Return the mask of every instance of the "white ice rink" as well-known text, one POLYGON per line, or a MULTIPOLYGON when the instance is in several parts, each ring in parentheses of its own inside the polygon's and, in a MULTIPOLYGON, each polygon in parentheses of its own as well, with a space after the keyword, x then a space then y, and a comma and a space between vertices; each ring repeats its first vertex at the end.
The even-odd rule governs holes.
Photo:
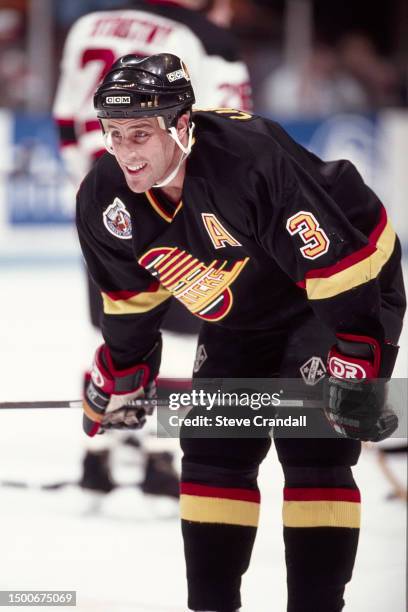
MULTIPOLYGON (((104 498, 96 509, 87 494, 73 486, 53 492, 40 491, 35 484, 78 479, 84 442, 79 411, 60 410, 54 411, 6 411, 0 414, 0 481, 24 481, 33 484, 28 490, 0 485, 0 541, 1 553, 0 590, 77 590, 78 612, 184 612, 186 597, 182 543, 175 504, 159 505, 145 498, 135 488, 120 488, 104 498)), ((0 266, 2 294, 1 308, 0 363, 2 400, 74 399, 80 396, 81 377, 99 340, 88 324, 84 278, 79 264, 41 265, 11 264, 0 266)), ((353 581, 346 591, 346 612, 404 612, 406 585, 406 508, 402 501, 386 501, 389 486, 379 471, 372 450, 365 449, 355 473, 363 498, 362 532, 353 581)), ((261 469, 262 510, 260 526, 250 568, 243 582, 244 612, 285 612, 285 576, 281 522, 282 476, 275 454, 272 450, 261 469)), ((193 342, 166 336, 162 374, 189 376, 194 352, 193 342)), ((136 479, 139 470, 136 457, 129 452, 118 460, 118 477, 129 480, 136 479)), ((396 375, 406 377, 406 333, 396 375)), ((401 480, 406 480, 406 458, 394 459, 401 480)))

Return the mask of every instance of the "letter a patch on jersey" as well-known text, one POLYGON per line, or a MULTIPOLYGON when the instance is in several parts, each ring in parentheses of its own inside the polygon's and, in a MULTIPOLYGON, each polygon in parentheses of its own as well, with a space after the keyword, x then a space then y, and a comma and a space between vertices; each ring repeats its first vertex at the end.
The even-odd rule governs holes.
POLYGON ((204 225, 209 235, 215 249, 223 248, 228 245, 233 247, 238 246, 242 246, 225 228, 213 213, 203 213, 201 214, 203 221, 204 225))
POLYGON ((124 204, 120 199, 116 197, 113 202, 113 203, 108 206, 103 213, 103 222, 108 231, 115 236, 122 239, 128 239, 132 238, 132 224, 130 215, 124 204))

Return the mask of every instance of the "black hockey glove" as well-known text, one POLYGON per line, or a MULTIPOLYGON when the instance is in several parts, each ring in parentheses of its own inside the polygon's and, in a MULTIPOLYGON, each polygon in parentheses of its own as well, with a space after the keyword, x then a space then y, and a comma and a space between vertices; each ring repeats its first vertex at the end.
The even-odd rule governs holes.
POLYGON ((124 370, 117 370, 114 365, 108 347, 104 344, 97 349, 91 371, 85 375, 83 406, 83 428, 86 434, 91 437, 110 428, 121 429, 138 429, 144 426, 147 414, 151 414, 153 410, 151 403, 146 406, 132 405, 132 401, 155 398, 156 391, 155 380, 159 370, 161 355, 161 339, 142 360, 139 364, 124 370))
POLYGON ((366 441, 379 441, 388 437, 398 428, 398 417, 391 408, 386 405, 386 383, 391 376, 399 348, 389 344, 385 344, 381 347, 378 341, 372 338, 364 336, 355 336, 348 334, 337 334, 337 344, 330 350, 328 360, 328 372, 330 376, 327 381, 325 403, 325 414, 335 431, 345 437, 366 441))

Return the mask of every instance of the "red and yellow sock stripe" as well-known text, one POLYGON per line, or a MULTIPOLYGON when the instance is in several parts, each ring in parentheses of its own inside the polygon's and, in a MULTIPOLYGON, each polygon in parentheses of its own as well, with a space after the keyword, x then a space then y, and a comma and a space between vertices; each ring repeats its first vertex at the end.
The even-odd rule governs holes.
POLYGON ((259 519, 260 495, 258 490, 249 489, 216 487, 192 483, 184 482, 180 486, 180 500, 181 518, 187 521, 202 523, 213 523, 257 527, 259 519))
POLYGON ((283 523, 285 527, 328 527, 360 528, 360 493, 358 489, 344 488, 284 488, 283 523))

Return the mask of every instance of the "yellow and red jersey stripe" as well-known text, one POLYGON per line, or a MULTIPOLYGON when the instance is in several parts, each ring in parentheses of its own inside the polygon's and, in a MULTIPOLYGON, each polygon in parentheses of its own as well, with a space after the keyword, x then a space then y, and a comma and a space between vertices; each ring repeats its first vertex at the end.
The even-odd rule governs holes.
POLYGON ((298 286, 305 289, 309 300, 319 300, 333 297, 370 281, 376 278, 385 264, 390 258, 394 250, 396 235, 387 217, 386 210, 382 206, 379 222, 369 236, 367 245, 355 252, 345 257, 333 265, 318 269, 314 269, 307 272, 304 280, 297 282, 298 286))
POLYGON ((158 306, 172 295, 156 281, 150 284, 146 290, 141 292, 131 291, 102 292, 103 305, 104 313, 110 315, 139 314, 147 312, 158 306))

